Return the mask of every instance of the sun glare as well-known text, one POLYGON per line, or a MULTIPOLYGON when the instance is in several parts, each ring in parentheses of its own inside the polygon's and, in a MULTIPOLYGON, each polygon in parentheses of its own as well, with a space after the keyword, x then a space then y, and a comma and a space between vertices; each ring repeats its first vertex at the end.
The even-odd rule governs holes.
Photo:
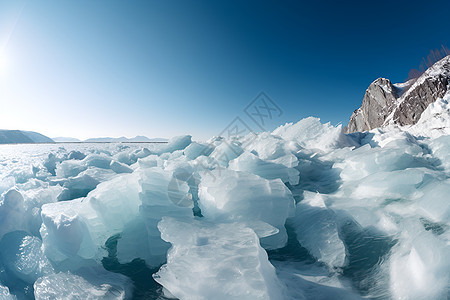
POLYGON ((0 74, 5 74, 7 69, 7 60, 5 55, 1 53, 0 54, 0 74))

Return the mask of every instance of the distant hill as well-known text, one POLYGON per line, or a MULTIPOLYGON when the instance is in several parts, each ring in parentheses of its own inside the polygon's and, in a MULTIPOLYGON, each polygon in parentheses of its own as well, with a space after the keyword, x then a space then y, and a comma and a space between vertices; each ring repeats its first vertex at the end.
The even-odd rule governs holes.
POLYGON ((55 143, 52 139, 39 133, 30 131, 12 130, 0 130, 0 144, 6 144, 29 143, 55 143))
POLYGON ((30 131, 14 130, 0 130, 0 144, 8 144, 31 143, 56 143, 54 142, 63 143, 81 143, 79 142, 90 143, 101 142, 106 143, 141 142, 166 142, 169 140, 162 138, 153 138, 151 139, 145 136, 137 136, 133 138, 122 137, 116 138, 108 137, 92 138, 82 141, 76 138, 68 137, 60 137, 50 138, 39 133, 30 131))
POLYGON ((137 136, 133 138, 120 137, 118 138, 105 137, 95 138, 89 138, 89 139, 82 141, 87 143, 92 142, 116 143, 127 142, 167 142, 167 139, 161 138, 154 138, 150 139, 144 136, 137 136))
POLYGON ((53 137, 55 138, 51 138, 56 142, 63 143, 80 142, 82 141, 76 138, 66 137, 53 137))

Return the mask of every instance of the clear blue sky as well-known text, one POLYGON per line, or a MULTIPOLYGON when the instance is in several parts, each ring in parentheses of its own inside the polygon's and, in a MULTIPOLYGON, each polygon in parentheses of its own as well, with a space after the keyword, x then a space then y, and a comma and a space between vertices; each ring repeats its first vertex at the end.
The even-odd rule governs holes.
POLYGON ((261 91, 265 91, 285 113, 266 128, 272 130, 276 123, 294 122, 308 116, 318 116, 324 121, 346 124, 352 111, 360 106, 365 89, 378 77, 386 77, 395 82, 404 81, 410 69, 418 67, 423 57, 442 44, 450 46, 450 1, 417 2, 409 1, 152 1, 44 1, 0 0, 0 128, 34 130, 50 136, 70 136, 84 139, 95 136, 132 136, 167 137, 189 133, 200 139, 219 133, 238 115, 253 128, 254 124, 245 116, 243 109, 261 91))

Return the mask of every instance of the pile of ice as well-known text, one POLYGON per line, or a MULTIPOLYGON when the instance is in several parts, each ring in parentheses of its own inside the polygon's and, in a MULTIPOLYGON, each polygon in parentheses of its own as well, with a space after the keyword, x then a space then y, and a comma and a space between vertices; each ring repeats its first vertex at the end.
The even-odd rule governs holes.
POLYGON ((387 128, 347 135, 338 127, 309 118, 279 127, 275 131, 228 138, 217 137, 205 142, 193 142, 190 136, 173 138, 170 143, 126 146, 122 144, 94 145, 51 145, 3 146, 0 161, 0 299, 123 299, 153 297, 187 299, 358 299, 363 297, 386 299, 445 299, 449 297, 450 265, 450 115, 447 97, 431 105, 424 113, 419 123, 408 128, 387 128))

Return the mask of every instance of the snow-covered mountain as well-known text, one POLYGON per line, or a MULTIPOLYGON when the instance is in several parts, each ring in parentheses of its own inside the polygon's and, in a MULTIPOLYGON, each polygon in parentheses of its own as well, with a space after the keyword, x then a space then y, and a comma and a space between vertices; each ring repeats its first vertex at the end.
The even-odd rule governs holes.
POLYGON ((0 144, 33 143, 54 143, 54 140, 46 136, 39 133, 30 131, 14 130, 0 130, 0 144))
POLYGON ((423 113, 430 104, 445 96, 449 89, 450 79, 450 55, 437 62, 428 69, 419 77, 408 81, 404 83, 393 84, 389 79, 379 78, 372 83, 366 91, 363 99, 362 106, 353 112, 346 130, 349 133, 361 131, 365 131, 380 127, 396 124, 402 126, 408 125, 413 125, 419 122, 423 113))

